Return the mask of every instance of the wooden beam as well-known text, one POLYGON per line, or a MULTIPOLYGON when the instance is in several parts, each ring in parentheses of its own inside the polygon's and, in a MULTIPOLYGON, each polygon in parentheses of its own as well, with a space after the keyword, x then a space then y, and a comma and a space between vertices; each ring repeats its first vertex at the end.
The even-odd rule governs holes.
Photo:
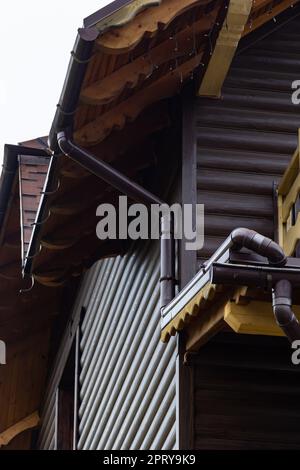
MULTIPOLYGON (((277 336, 284 336, 282 329, 277 324, 274 317, 271 301, 267 302, 259 301, 253 301, 245 305, 239 305, 234 302, 228 302, 225 307, 224 312, 224 321, 237 333, 262 335, 277 336)), ((300 306, 294 306, 293 309, 298 319, 300 319, 300 306)))
POLYGON ((192 25, 187 26, 177 34, 168 39, 152 49, 145 55, 140 56, 135 60, 125 65, 111 74, 85 88, 81 93, 80 99, 84 103, 95 105, 107 104, 115 99, 127 89, 132 89, 152 75, 153 72, 171 60, 177 61, 184 56, 192 55, 194 51, 196 36, 202 35, 209 30, 210 30, 215 20, 216 15, 211 15, 203 18, 192 25))
POLYGON ((239 42, 241 38, 252 7, 252 0, 230 0, 227 15, 219 34, 217 41, 199 90, 199 96, 206 96, 219 97, 221 93, 221 89, 228 72, 239 42))
POLYGON ((23 419, 18 422, 4 431, 0 434, 0 447, 8 445, 14 438, 23 432, 27 430, 32 429, 38 426, 40 420, 39 415, 37 411, 35 411, 35 412, 23 419))
POLYGON ((104 52, 110 54, 119 54, 131 51, 143 38, 152 38, 160 31, 166 29, 175 18, 190 9, 196 6, 206 6, 211 0, 162 0, 162 5, 146 9, 133 19, 127 24, 119 28, 115 28, 102 35, 97 42, 97 46, 104 52))
POLYGON ((181 89, 183 83, 200 63, 202 55, 202 52, 181 65, 153 83, 139 91, 125 101, 81 128, 74 133, 74 140, 80 145, 87 146, 91 146, 101 142, 110 134, 113 129, 122 129, 129 122, 134 121, 142 111, 153 103, 165 98, 172 96, 181 89))
POLYGON ((283 196, 286 196, 289 192, 292 185, 297 176, 300 172, 300 147, 298 147, 295 152, 282 178, 281 179, 278 189, 278 193, 283 196))

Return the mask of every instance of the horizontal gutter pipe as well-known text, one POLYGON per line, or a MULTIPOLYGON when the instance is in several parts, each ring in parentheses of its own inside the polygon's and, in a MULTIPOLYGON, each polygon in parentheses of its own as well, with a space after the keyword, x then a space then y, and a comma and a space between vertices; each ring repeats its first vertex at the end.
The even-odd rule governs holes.
MULTIPOLYGON (((60 131, 57 135, 58 144, 61 152, 92 173, 122 193, 126 195, 136 202, 142 203, 148 206, 152 204, 160 205, 165 204, 162 200, 136 183, 104 161, 98 159, 92 154, 86 150, 78 146, 69 139, 64 131, 60 131)), ((175 297, 175 251, 174 228, 174 221, 172 217, 169 219, 167 215, 161 217, 160 247, 161 245, 161 272, 160 276, 161 310, 175 297)))
POLYGON ((80 93, 88 65, 93 53, 94 43, 99 34, 98 30, 94 27, 91 28, 82 28, 78 29, 78 32, 71 56, 64 84, 48 138, 48 143, 50 150, 56 154, 60 151, 59 150, 57 139, 57 133, 62 130, 68 128, 72 128, 74 117, 78 103, 80 93))

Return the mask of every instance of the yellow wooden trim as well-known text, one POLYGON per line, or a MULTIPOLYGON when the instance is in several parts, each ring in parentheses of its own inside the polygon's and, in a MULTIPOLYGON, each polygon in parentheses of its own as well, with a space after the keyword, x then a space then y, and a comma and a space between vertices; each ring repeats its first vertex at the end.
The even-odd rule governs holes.
POLYGON ((222 290, 222 286, 218 286, 209 283, 200 290, 185 306, 176 316, 161 332, 161 342, 168 342, 170 336, 174 336, 176 332, 182 330, 186 324, 190 322, 191 317, 196 316, 201 308, 204 308, 207 302, 212 300, 217 292, 222 290))
POLYGON ((284 224, 287 221, 290 214, 291 209, 297 198, 299 194, 300 190, 300 174, 299 172, 293 183, 291 187, 282 204, 282 220, 284 224))
POLYGON ((293 182, 300 170, 299 161, 299 148, 297 148, 292 158, 290 163, 287 168, 282 178, 281 179, 278 189, 278 193, 281 195, 286 196, 288 193, 293 182))
MULTIPOLYGON (((284 336, 284 333, 276 323, 274 316, 271 302, 253 301, 245 305, 239 305, 234 302, 228 302, 225 307, 224 312, 224 321, 237 333, 275 336, 284 336)), ((293 310, 300 321, 300 306, 294 306, 293 310)))
POLYGON ((291 256, 293 253, 296 247, 297 242, 300 238, 300 214, 298 214, 295 225, 294 225, 285 233, 284 238, 283 246, 282 246, 284 251, 287 256, 291 256))
POLYGON ((227 15, 219 34, 214 50, 200 87, 198 95, 203 96, 220 96, 222 86, 226 77, 239 42, 241 38, 252 7, 252 0, 230 0, 227 15))
POLYGON ((223 329, 224 325, 224 313, 226 305, 229 301, 228 296, 214 304, 207 310, 200 315, 198 317, 194 322, 186 327, 186 351, 196 351, 204 344, 213 336, 218 332, 223 329))
POLYGON ((282 208, 282 196, 283 195, 279 194, 277 196, 278 215, 278 241, 280 246, 283 247, 284 241, 284 229, 283 225, 282 208))
POLYGON ((291 225, 292 217, 291 210, 300 192, 300 129, 298 129, 298 146, 282 178, 278 188, 278 230, 279 244, 284 249, 286 256, 291 256, 295 249, 297 243, 300 239, 300 223, 298 215, 295 225, 291 225))
POLYGON ((0 447, 8 445, 16 436, 27 430, 34 428, 38 426, 40 420, 39 415, 37 411, 35 411, 35 412, 25 418, 21 420, 4 431, 0 434, 0 447))

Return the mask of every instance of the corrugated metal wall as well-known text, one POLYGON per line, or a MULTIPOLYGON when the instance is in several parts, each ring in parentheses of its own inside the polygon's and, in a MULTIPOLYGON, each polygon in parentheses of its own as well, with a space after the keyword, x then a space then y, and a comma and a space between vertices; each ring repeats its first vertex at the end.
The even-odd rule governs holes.
POLYGON ((300 405, 299 401, 300 389, 300 369, 291 362, 291 349, 285 338, 257 337, 250 335, 227 334, 216 336, 191 359, 194 376, 194 449, 283 449, 300 448, 300 405))
POLYGON ((199 254, 200 259, 209 257, 232 230, 238 226, 251 228, 273 238, 275 229, 274 225, 273 182, 278 180, 283 173, 297 145, 297 131, 300 126, 300 117, 299 108, 291 103, 291 82, 299 78, 300 55, 298 46, 300 39, 300 24, 298 19, 293 21, 239 54, 233 62, 229 75, 225 82, 220 100, 198 98, 196 114, 197 121, 198 173, 197 181, 198 193, 198 203, 205 203, 205 246, 199 254))
POLYGON ((72 314, 72 320, 69 324, 61 341, 61 345, 57 354, 57 358, 53 368, 53 370, 48 382, 48 386, 45 395, 45 400, 42 408, 41 423, 42 423, 39 435, 38 444, 38 448, 46 450, 54 450, 56 443, 56 391, 63 373, 72 344, 74 340, 76 329, 76 325, 78 324, 82 308, 87 305, 92 294, 100 267, 101 267, 101 262, 93 266, 86 274, 79 291, 72 314))
MULTIPOLYGON (((159 247, 157 243, 151 245, 143 243, 124 256, 98 262, 85 277, 75 309, 79 310, 83 305, 86 311, 81 330, 81 359, 79 425, 78 449, 176 449, 175 375, 176 343, 174 339, 167 346, 160 342, 159 281, 159 247)), ((53 448, 55 425, 54 397, 48 399, 41 433, 40 448, 53 448)), ((55 383, 49 395, 54 393, 55 383)))
POLYGON ((82 326, 81 348, 82 352, 82 368, 80 376, 81 390, 81 402, 79 412, 79 449, 172 449, 175 445, 175 341, 166 346, 160 342, 159 283, 159 249, 158 244, 151 246, 144 243, 135 251, 129 253, 125 256, 103 261, 98 273, 95 288, 87 306, 87 311, 82 326))

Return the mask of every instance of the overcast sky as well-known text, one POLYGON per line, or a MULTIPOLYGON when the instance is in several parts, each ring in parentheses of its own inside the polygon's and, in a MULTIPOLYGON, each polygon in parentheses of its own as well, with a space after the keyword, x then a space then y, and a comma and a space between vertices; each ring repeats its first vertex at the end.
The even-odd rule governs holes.
POLYGON ((36 0, 1 0, 0 5, 0 16, 1 20, 0 37, 1 66, 0 85, 0 157, 2 162, 3 147, 4 143, 16 143, 40 136, 48 134, 62 87, 71 51, 75 40, 77 29, 82 26, 83 19, 110 2, 110 0, 52 0, 48 1, 36 0))

